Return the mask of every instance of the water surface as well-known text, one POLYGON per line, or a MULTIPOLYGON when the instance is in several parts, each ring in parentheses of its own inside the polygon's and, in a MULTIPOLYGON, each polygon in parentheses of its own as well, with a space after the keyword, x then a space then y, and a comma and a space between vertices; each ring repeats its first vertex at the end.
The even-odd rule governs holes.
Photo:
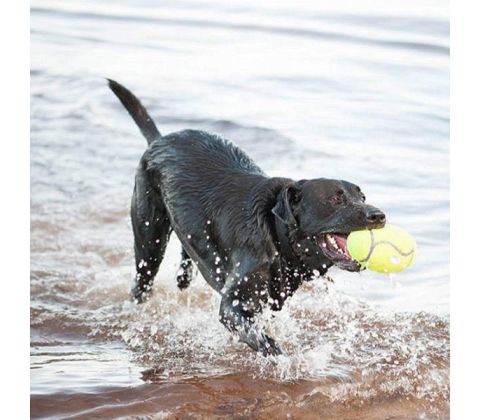
POLYGON ((449 41, 448 5, 447 1, 337 2, 286 3, 249 1, 134 1, 34 1, 31 10, 31 406, 33 417, 176 417, 315 418, 447 418, 449 405, 449 41), (296 178, 327 177, 346 179, 361 185, 369 201, 384 209, 390 222, 407 228, 418 240, 419 252, 415 267, 391 279, 372 273, 355 274, 332 270, 333 284, 320 279, 303 286, 274 319, 265 313, 265 323, 288 353, 274 361, 258 357, 231 337, 217 320, 219 298, 198 275, 188 291, 177 291, 174 278, 179 260, 179 242, 173 237, 155 284, 154 298, 142 307, 129 303, 128 294, 134 273, 131 229, 128 212, 134 172, 146 143, 102 79, 109 76, 125 84, 141 97, 163 134, 188 127, 217 132, 241 146, 270 175, 296 178))

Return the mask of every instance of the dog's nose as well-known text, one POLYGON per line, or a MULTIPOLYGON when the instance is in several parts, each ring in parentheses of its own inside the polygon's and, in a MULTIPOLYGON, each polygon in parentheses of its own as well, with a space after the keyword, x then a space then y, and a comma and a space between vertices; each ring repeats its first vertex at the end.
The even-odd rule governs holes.
POLYGON ((367 210, 366 216, 367 222, 369 225, 369 227, 375 227, 373 228, 383 227, 385 223, 386 219, 386 217, 384 213, 380 210, 376 208, 371 208, 367 210))

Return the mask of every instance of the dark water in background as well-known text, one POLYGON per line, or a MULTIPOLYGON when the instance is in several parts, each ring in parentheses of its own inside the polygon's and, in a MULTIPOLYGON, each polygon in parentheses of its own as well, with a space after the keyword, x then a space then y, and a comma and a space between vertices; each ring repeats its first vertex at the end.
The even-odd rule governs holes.
POLYGON ((326 418, 448 418, 449 367, 449 36, 447 1, 319 2, 277 5, 272 2, 170 1, 34 1, 31 10, 31 370, 32 416, 130 417, 215 416, 326 418), (302 288, 273 320, 264 320, 289 354, 273 362, 256 356, 230 337, 217 320, 219 299, 199 276, 186 292, 176 290, 174 275, 179 259, 179 243, 173 239, 156 281, 154 298, 142 307, 128 303, 128 293, 134 273, 132 242, 128 211, 134 171, 146 143, 103 81, 104 75, 121 81, 141 97, 163 133, 185 128, 199 128, 223 134, 244 148, 268 174, 297 178, 328 177, 347 179, 361 185, 369 200, 385 210, 390 222, 407 228, 418 240, 419 253, 415 267, 392 280, 372 273, 353 274, 333 270, 334 285, 319 280, 302 288))

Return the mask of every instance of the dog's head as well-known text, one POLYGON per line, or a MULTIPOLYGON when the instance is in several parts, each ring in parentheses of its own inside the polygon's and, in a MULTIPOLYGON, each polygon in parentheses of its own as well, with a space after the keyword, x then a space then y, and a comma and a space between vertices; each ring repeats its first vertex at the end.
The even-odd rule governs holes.
POLYGON ((345 270, 352 271, 360 271, 360 265, 350 257, 346 245, 347 237, 350 232, 367 228, 379 228, 385 225, 385 214, 377 208, 365 203, 365 196, 359 187, 346 181, 326 179, 303 180, 290 184, 283 189, 278 196, 277 202, 272 211, 275 215, 284 224, 292 246, 294 253, 312 269, 316 269, 322 272, 333 264, 345 270))

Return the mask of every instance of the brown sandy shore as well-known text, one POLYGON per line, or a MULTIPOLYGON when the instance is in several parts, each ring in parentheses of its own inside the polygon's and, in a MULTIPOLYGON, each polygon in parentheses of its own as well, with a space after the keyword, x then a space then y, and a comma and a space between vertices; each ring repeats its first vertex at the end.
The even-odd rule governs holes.
POLYGON ((135 387, 105 389, 97 393, 31 395, 31 418, 95 418, 202 419, 223 418, 246 419, 396 419, 449 419, 449 407, 447 402, 436 402, 433 407, 430 403, 427 408, 424 401, 391 396, 335 402, 328 395, 329 384, 306 381, 282 384, 267 380, 253 379, 245 374, 232 374, 204 379, 196 378, 177 382, 161 383, 148 383, 135 387))

